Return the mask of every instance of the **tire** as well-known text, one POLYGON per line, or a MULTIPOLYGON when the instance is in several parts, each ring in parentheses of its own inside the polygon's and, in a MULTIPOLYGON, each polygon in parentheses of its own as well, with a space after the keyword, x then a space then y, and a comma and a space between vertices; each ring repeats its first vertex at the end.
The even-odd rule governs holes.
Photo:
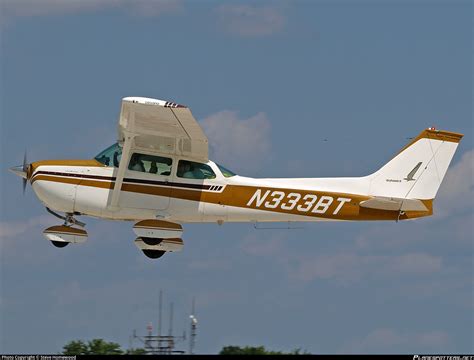
POLYGON ((163 239, 159 238, 156 238, 142 237, 142 241, 146 244, 150 246, 154 246, 159 244, 161 243, 163 239))
POLYGON ((142 250, 146 257, 153 259, 157 259, 164 255, 165 253, 165 251, 155 250, 142 250))
POLYGON ((58 241, 51 241, 51 242, 54 246, 58 248, 62 248, 68 245, 69 244, 68 242, 58 241))

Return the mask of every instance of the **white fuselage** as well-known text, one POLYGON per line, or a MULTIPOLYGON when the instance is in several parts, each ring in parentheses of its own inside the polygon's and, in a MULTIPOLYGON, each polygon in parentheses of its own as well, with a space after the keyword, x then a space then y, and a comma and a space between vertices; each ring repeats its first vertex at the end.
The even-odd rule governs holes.
POLYGON ((169 176, 164 176, 127 170, 124 179, 117 206, 110 206, 117 168, 101 166, 43 165, 38 166, 32 175, 32 186, 39 199, 48 207, 54 210, 69 213, 77 213, 100 218, 122 220, 137 220, 159 218, 177 222, 200 222, 295 221, 344 220, 336 215, 345 215, 344 208, 352 199, 351 193, 357 198, 368 193, 369 183, 368 178, 257 179, 239 176, 224 177, 214 162, 210 161, 206 163, 216 172, 216 179, 199 180, 178 178, 174 168, 169 176), (233 189, 229 199, 224 195, 233 189))

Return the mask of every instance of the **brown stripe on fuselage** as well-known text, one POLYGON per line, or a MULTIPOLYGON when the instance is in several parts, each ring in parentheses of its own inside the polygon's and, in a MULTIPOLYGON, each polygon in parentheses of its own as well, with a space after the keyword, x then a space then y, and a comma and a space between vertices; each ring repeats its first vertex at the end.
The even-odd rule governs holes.
MULTIPOLYGON (((144 179, 128 178, 124 178, 123 181, 125 183, 140 184, 151 185, 159 185, 169 187, 178 187, 195 189, 200 190, 210 190, 212 186, 210 185, 198 184, 182 183, 172 182, 164 180, 154 180, 144 179)), ((116 177, 106 176, 92 175, 77 173, 58 172, 48 171, 37 171, 30 180, 32 184, 35 178, 40 175, 61 176, 75 178, 87 179, 98 180, 106 180, 114 182, 116 179, 116 177)))
MULTIPOLYGON (((397 211, 393 211, 365 208, 359 206, 359 202, 372 198, 367 196, 343 193, 337 193, 303 190, 296 189, 261 187, 237 185, 227 185, 222 193, 216 193, 197 190, 191 190, 164 186, 157 186, 123 183, 121 190, 129 192, 151 195, 169 197, 177 199, 202 202, 228 206, 261 210, 280 213, 330 219, 343 220, 398 220, 427 216, 432 214, 432 200, 421 200, 430 211, 426 212, 407 211, 401 214, 397 211), (303 199, 305 195, 315 195, 318 199, 322 196, 331 196, 334 200, 325 213, 314 213, 310 210, 306 212, 298 211, 296 206, 291 210, 276 208, 258 207, 254 204, 247 206, 248 202, 259 188, 264 193, 270 190, 270 194, 274 191, 285 192, 285 197, 291 193, 297 193, 301 195, 298 205, 304 203, 303 199), (332 215, 338 204, 336 200, 340 197, 351 198, 350 202, 345 203, 337 214, 332 215)), ((42 180, 108 189, 113 189, 115 181, 101 181, 76 177, 62 177, 42 174, 33 176, 32 183, 42 180)))
POLYGON ((77 177, 60 177, 52 175, 35 175, 32 179, 31 183, 33 184, 34 182, 43 180, 77 185, 93 187, 111 189, 113 189, 115 182, 107 181, 100 181, 84 179, 77 177))

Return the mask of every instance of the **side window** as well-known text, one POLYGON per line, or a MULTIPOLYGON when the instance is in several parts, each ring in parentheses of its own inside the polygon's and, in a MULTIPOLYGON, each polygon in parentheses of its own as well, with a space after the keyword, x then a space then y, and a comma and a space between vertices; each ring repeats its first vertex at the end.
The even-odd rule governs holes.
POLYGON ((142 172, 164 176, 169 176, 171 173, 172 159, 164 157, 142 154, 138 153, 134 153, 131 157, 130 162, 128 168, 130 170, 142 172))
POLYGON ((180 160, 178 164, 177 175, 178 177, 192 179, 214 179, 216 176, 214 172, 208 165, 200 163, 182 160, 180 160))

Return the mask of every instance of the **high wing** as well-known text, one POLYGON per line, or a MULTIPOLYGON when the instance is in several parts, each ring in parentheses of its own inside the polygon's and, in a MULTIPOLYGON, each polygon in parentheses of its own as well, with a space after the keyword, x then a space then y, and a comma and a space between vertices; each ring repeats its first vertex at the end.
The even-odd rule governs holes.
POLYGON ((122 101, 118 130, 118 141, 123 145, 128 136, 133 139, 131 149, 185 156, 204 162, 208 161, 208 139, 188 108, 182 105, 161 100, 139 97, 125 97, 122 101))
POLYGON ((176 103, 155 99, 140 97, 127 97, 122 99, 118 128, 118 141, 122 148, 122 155, 110 204, 111 208, 117 208, 120 191, 125 173, 131 154, 135 151, 144 151, 148 153, 164 154, 184 156, 202 162, 208 162, 208 139, 188 107, 176 103))

